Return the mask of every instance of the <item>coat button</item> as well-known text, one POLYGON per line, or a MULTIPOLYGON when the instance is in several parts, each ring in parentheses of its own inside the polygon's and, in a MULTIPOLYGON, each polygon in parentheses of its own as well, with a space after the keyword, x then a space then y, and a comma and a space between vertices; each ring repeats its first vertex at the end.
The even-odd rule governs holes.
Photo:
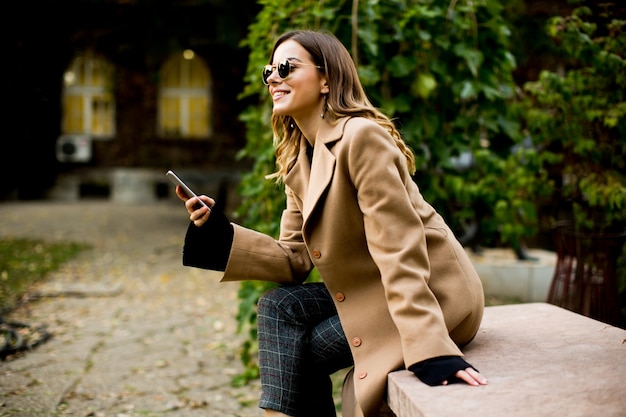
POLYGON ((353 346, 358 347, 362 344, 362 340, 358 337, 354 337, 352 340, 352 342, 353 346))
POLYGON ((313 250, 312 252, 312 256, 317 259, 319 259, 321 256, 321 252, 318 250, 313 250))
POLYGON ((361 379, 363 379, 367 377, 367 372, 363 371, 358 374, 358 378, 361 379))
POLYGON ((345 300, 345 296, 344 293, 340 292, 337 292, 335 295, 335 299, 339 302, 341 302, 345 300))

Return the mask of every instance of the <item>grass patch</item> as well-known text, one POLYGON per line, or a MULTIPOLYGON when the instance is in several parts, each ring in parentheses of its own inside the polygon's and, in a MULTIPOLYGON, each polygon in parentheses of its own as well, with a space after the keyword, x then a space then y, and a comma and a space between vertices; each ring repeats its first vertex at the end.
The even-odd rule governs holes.
POLYGON ((22 296, 26 293, 33 283, 41 280, 49 273, 58 269, 63 263, 76 256, 84 250, 92 247, 84 243, 68 242, 48 243, 41 240, 4 238, 0 240, 0 314, 4 314, 14 308, 22 296))

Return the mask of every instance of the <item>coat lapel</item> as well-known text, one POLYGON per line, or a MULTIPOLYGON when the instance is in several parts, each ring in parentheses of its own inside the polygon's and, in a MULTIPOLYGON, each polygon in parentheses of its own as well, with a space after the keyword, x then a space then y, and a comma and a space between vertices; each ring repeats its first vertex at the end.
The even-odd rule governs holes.
POLYGON ((332 180, 335 166, 335 157, 328 148, 325 143, 319 143, 314 147, 312 164, 308 190, 305 197, 303 214, 305 225, 311 213, 317 204, 325 190, 332 180))
POLYGON ((305 224, 314 210, 332 179, 334 172, 336 160, 331 148, 334 143, 341 138, 347 118, 343 118, 332 124, 324 124, 318 133, 313 153, 312 163, 309 165, 308 157, 306 154, 306 139, 302 138, 298 160, 290 172, 285 178, 285 183, 303 203, 302 209, 304 224, 305 224))
POLYGON ((303 136, 301 139, 299 154, 295 163, 284 179, 285 184, 295 195, 299 201, 304 201, 308 188, 311 168, 306 151, 307 141, 303 136))

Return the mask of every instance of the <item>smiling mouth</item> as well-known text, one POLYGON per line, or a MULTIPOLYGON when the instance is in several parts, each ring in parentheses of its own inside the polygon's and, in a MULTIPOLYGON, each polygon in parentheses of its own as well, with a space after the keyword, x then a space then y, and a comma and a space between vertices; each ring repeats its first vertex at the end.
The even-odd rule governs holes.
POLYGON ((288 94, 288 92, 282 91, 277 91, 272 94, 273 99, 276 99, 288 94))

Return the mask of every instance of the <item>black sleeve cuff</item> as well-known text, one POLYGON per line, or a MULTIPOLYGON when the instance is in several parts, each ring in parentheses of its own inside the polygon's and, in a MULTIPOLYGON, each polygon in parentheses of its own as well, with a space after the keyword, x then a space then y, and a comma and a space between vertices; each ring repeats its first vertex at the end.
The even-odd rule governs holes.
POLYGON ((421 381, 431 386, 441 385, 444 380, 447 380, 449 384, 463 381, 458 378, 454 375, 460 370, 463 370, 469 367, 474 368, 461 357, 455 356, 443 356, 430 359, 411 365, 408 369, 414 373, 421 381))
POLYGON ((188 227, 185 239, 182 258, 183 265, 193 267, 221 271, 225 271, 232 245, 234 232, 232 226, 227 218, 221 211, 213 210, 208 219, 202 227, 197 227, 191 222, 188 227))

